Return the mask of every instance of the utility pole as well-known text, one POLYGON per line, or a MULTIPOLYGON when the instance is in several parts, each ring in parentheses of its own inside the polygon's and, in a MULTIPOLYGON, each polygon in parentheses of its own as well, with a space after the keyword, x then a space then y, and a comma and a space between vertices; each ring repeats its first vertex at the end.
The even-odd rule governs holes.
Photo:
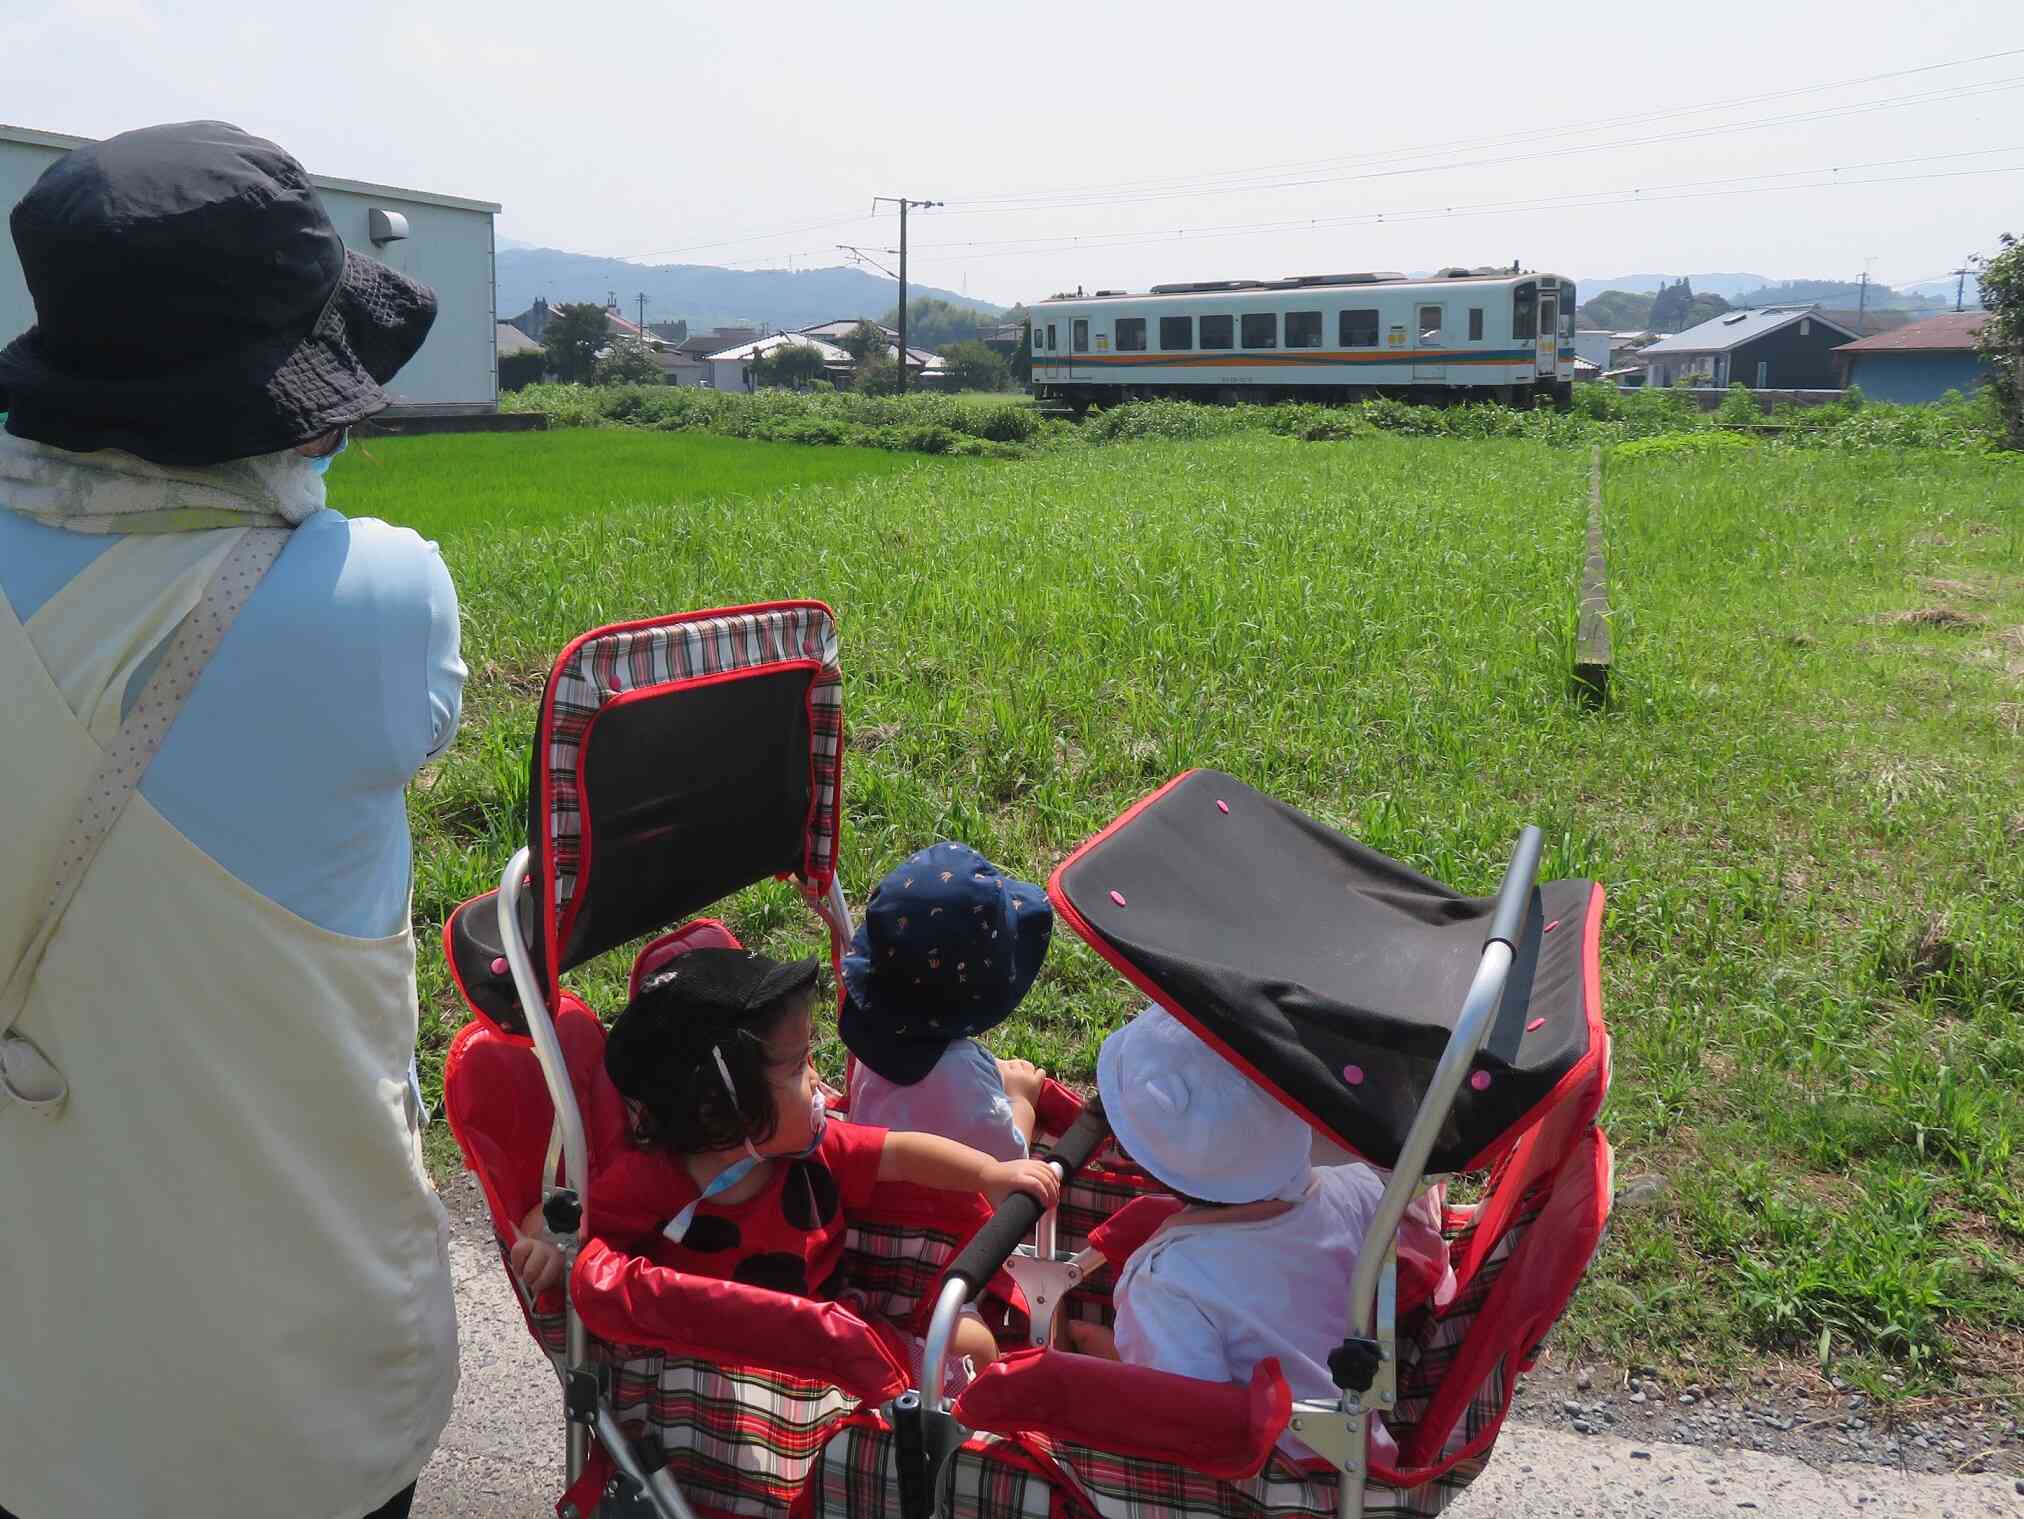
POLYGON ((1955 311, 1959 313, 1964 311, 1964 299, 1965 277, 1970 270, 1964 266, 1953 271, 1957 276, 1957 295, 1955 311))
POLYGON ((910 200, 905 197, 879 197, 873 198, 874 212, 878 203, 895 203, 899 207, 900 229, 899 249, 898 346, 898 390, 901 395, 905 395, 908 379, 907 314, 907 213, 910 208, 929 209, 944 204, 928 200, 910 200))
POLYGON ((1874 256, 1865 261, 1865 267, 1861 276, 1858 318, 1858 336, 1867 336, 1866 319, 1866 311, 1867 291, 1870 280, 1868 264, 1874 261, 1874 256))
POLYGON ((639 320, 638 324, 642 343, 646 341, 647 336, 646 325, 644 319, 644 311, 646 296, 644 292, 639 292, 638 297, 639 320))

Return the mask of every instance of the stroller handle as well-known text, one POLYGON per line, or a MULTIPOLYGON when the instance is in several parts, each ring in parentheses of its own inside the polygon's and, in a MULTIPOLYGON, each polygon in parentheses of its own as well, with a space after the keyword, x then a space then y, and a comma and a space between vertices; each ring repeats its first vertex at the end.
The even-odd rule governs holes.
MULTIPOLYGON (((1044 1209, 1038 1199, 1024 1192, 1010 1195, 956 1257, 944 1277, 947 1282, 961 1281, 967 1289, 966 1298, 973 1298, 994 1275, 1038 1221, 1044 1209)), ((1068 1131, 1045 1158, 1059 1169, 1064 1184, 1079 1171, 1109 1134, 1100 1099, 1092 1094, 1068 1131)))
POLYGON ((1515 950, 1537 874, 1543 848, 1543 833, 1536 825, 1528 825, 1521 833, 1497 897, 1485 943, 1501 942, 1515 950))

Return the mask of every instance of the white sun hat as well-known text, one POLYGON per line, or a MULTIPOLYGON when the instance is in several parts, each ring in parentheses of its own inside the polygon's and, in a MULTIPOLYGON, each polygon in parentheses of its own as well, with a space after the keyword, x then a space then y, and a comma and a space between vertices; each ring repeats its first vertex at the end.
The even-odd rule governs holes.
POLYGON ((1194 1199, 1222 1203, 1247 1203, 1276 1197, 1297 1198, 1304 1193, 1311 1165, 1313 1132, 1307 1123, 1280 1104, 1163 1008, 1149 1004, 1136 1018, 1104 1040, 1097 1064, 1098 1087, 1110 1128, 1129 1155, 1170 1189, 1194 1199))

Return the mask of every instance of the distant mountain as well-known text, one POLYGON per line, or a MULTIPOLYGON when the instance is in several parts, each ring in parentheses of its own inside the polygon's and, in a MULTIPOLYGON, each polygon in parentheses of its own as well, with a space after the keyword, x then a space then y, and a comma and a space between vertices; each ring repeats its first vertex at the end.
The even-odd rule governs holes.
MULTIPOLYGON (((1584 303, 1594 295, 1606 290, 1619 290, 1633 293, 1654 294, 1665 285, 1679 280, 1680 274, 1631 274, 1599 279, 1583 279, 1577 282, 1577 302, 1584 303)), ((1732 300, 1738 295, 1771 284, 1769 277, 1752 273, 1717 273, 1692 273, 1688 277, 1696 294, 1716 294, 1732 300)))
MULTIPOLYGON (((554 304, 615 299, 623 313, 633 313, 644 291, 649 321, 686 319, 692 332, 717 326, 750 325, 796 328, 839 317, 864 316, 875 320, 896 303, 897 284, 857 268, 841 266, 799 271, 748 271, 701 265, 652 266, 549 249, 510 245, 502 238, 495 257, 496 307, 501 321, 528 308, 538 296, 554 304)), ((937 287, 909 284, 910 298, 934 297, 996 317, 1003 307, 937 287)))

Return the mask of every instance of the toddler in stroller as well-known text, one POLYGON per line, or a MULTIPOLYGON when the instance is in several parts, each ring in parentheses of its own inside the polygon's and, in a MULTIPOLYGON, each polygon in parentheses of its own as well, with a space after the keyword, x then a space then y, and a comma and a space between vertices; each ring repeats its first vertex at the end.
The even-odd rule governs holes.
POLYGON ((1027 1156, 1046 1073, 1027 1062, 998 1060, 975 1039, 1010 1016, 1029 989, 1047 952, 1054 915, 1043 888, 1009 878, 973 849, 944 840, 916 853, 875 886, 842 967, 847 992, 839 1017, 839 1033, 853 1056, 848 1109, 857 1122, 942 1134, 1005 1160, 1027 1156))
MULTIPOLYGON (((1052 1207, 1060 1187, 1054 1170, 1024 1157, 1004 1161, 944 1137, 831 1119, 810 1058, 819 964, 813 957, 788 965, 740 948, 699 947, 680 954, 648 979, 613 1025, 604 1053, 605 1072, 632 1108, 631 1143, 592 1169, 589 1206, 600 1238, 615 1248, 675 1270, 821 1299, 835 1297, 849 1221, 869 1207, 880 1182, 1003 1199, 1019 1190, 1052 1207)), ((988 1365, 997 1347, 981 1318, 967 1318, 957 1327, 952 1364, 988 1365)), ((520 1266, 531 1288, 560 1277, 560 1251, 541 1243, 520 1266)))

